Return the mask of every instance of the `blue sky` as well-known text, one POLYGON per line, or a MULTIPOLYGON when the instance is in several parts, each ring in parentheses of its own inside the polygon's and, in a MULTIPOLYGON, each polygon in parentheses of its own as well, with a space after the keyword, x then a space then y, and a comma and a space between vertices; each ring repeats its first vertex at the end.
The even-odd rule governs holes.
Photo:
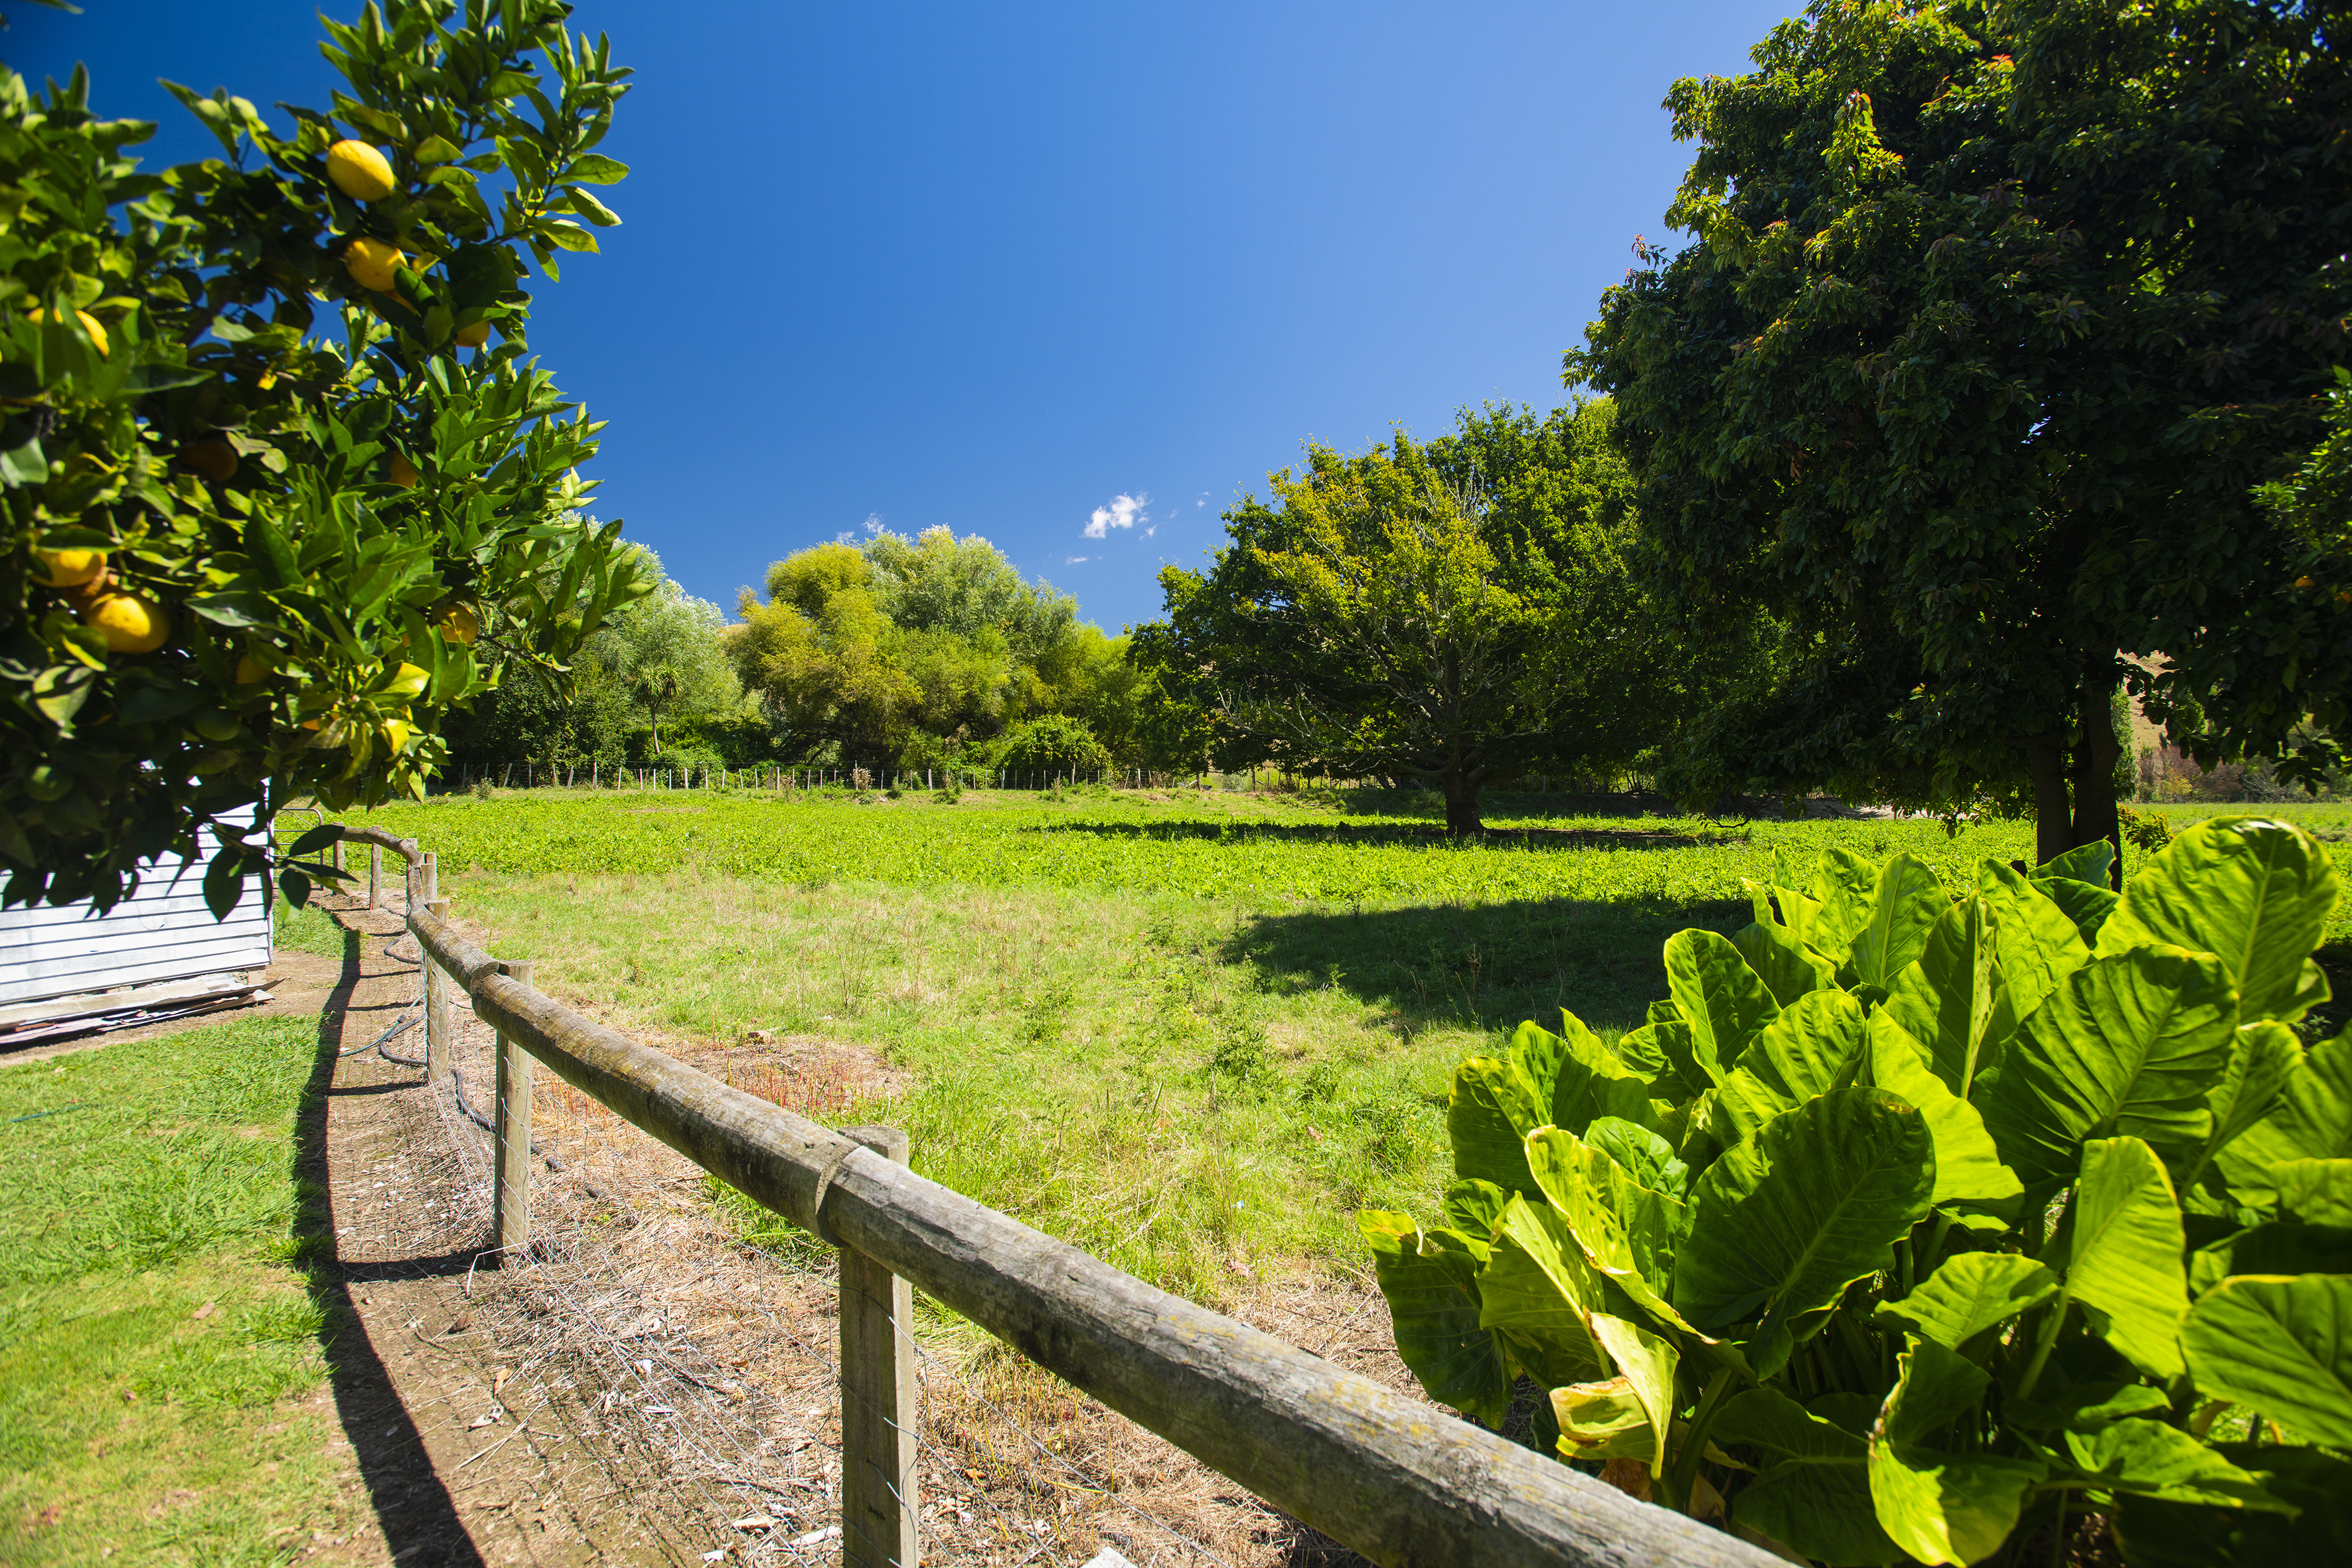
MULTIPOLYGON (((1790 4, 1715 0, 1666 5, 1289 3, 1182 5, 654 5, 586 0, 574 17, 638 73, 604 149, 634 168, 605 197, 626 221, 538 294, 531 341, 567 392, 607 421, 597 511, 656 548, 689 590, 729 605, 775 558, 866 524, 983 533, 1111 632, 1158 614, 1160 563, 1198 564, 1223 536, 1217 515, 1315 440, 1359 450, 1399 426, 1427 437, 1481 400, 1559 404, 1559 363, 1641 233, 1655 238, 1689 150, 1670 141, 1660 99, 1675 76, 1733 72, 1790 4)), ((0 58, 36 79, 89 62, 100 112, 159 120, 150 165, 217 152, 154 79, 323 107, 333 76, 317 53, 316 5, 268 0, 87 0, 79 18, 12 5, 0 58)))

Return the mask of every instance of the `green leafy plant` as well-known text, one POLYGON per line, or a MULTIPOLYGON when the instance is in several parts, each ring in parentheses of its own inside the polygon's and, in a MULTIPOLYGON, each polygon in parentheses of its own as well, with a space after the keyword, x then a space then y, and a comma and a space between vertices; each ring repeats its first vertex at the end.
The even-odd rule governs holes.
POLYGON ((2243 816, 2188 827, 2114 894, 2105 843, 2076 849, 2029 874, 1987 859, 1958 898, 1909 853, 1874 861, 1838 847, 1748 884, 1756 919, 1735 936, 1685 930, 1664 944, 1669 998, 1612 1047, 1569 1014, 1558 1034, 1525 1024, 1505 1053, 1460 1065, 1447 1119, 1456 1168, 1440 1224, 1387 1212, 1360 1213, 1404 1359, 1434 1398, 1489 1424, 1503 1419, 1521 1373, 1538 1384, 1540 1441, 1638 1493, 1701 1515, 1721 1506, 1741 1534, 1820 1563, 1974 1563, 2088 1527, 2110 1531, 2131 1563, 2331 1559, 2352 1498, 2352 1032, 2305 1049, 2294 1026, 2329 990, 2310 953, 2337 901, 2340 878, 2317 842, 2292 824, 2243 816))
MULTIPOLYGON (((527 353, 527 262, 554 279, 558 254, 596 250, 593 229, 620 221, 587 188, 620 180, 626 167, 596 151, 626 84, 601 42, 571 35, 560 0, 394 0, 329 30, 324 54, 344 80, 325 110, 293 109, 275 127, 245 99, 171 89, 219 140, 224 157, 143 174, 126 153, 155 127, 95 116, 85 74, 37 97, 17 75, 0 77, 0 853, 6 903, 116 900, 158 852, 213 853, 205 889, 217 913, 236 902, 246 874, 273 866, 265 819, 298 794, 340 807, 418 794, 446 753, 439 733, 449 711, 489 689, 503 664, 532 665, 556 684, 604 616, 651 586, 607 527, 582 516, 597 430, 527 353)), ((321 868, 284 867, 283 889, 299 902, 321 868)))

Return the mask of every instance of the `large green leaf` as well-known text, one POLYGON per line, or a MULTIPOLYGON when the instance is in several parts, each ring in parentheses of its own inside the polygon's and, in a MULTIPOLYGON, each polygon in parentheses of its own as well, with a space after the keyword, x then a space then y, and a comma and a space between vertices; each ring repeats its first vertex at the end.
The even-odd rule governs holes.
POLYGON ((1582 1134, 1584 1141, 1605 1153, 1637 1184, 1679 1200, 1686 1198, 1690 1174, 1687 1165, 1677 1157, 1673 1147, 1664 1137, 1643 1126, 1615 1118, 1599 1118, 1582 1134))
MULTIPOLYGON (((2008 866, 1988 859, 1978 864, 1979 890, 1992 912, 1998 928, 1998 956, 2007 996, 2008 1026, 2022 1023, 2091 954, 2074 922, 2054 901, 2008 866)), ((2007 1031, 1996 1025, 1996 1037, 2007 1031)))
POLYGON ((2264 1222, 2199 1248, 2189 1257, 2190 1296, 2201 1298, 2233 1275, 2352 1274, 2352 1228, 2334 1223, 2286 1219, 2264 1222))
POLYGON ((2192 1435, 2158 1420, 2120 1419, 2091 1432, 2067 1431, 2063 1439, 2076 1468, 2103 1489, 2222 1507, 2249 1507, 2290 1513, 2295 1510, 2267 1494, 2259 1477, 2236 1466, 2192 1435))
POLYGON ((1526 1155, 1538 1184, 1577 1241, 1586 1260, 1638 1302, 1682 1330, 1689 1328, 1667 1302, 1674 1254, 1689 1221, 1684 1203, 1638 1183, 1608 1154, 1563 1129, 1546 1128, 1528 1135, 1526 1155))
POLYGON ((2069 879, 2087 884, 2104 886, 2108 882, 2115 858, 2115 848, 2109 841, 2101 839, 2065 851, 2038 868, 2035 873, 2036 880, 2055 878, 2069 879))
POLYGON ((2168 1173, 2148 1144, 2136 1138, 2120 1137, 2086 1142, 2071 1218, 2071 1247, 2063 1289, 2071 1299, 2096 1310, 2104 1320, 2103 1337, 2141 1371, 2160 1381, 2177 1376, 2182 1369, 2178 1336, 2181 1312, 2188 1307, 2183 1231, 2179 1209, 2168 1173))
POLYGON ((1733 936, 1734 945, 1764 984, 1775 1002, 1784 1008, 1809 992, 1836 985, 1834 966, 1807 947, 1789 927, 1752 922, 1733 936))
POLYGON ((2314 1047, 2289 1074, 2282 1103, 2220 1151, 2217 1162, 2241 1202, 2260 1205, 2276 1197, 2271 1167, 2289 1160, 2352 1158, 2352 1029, 2314 1047))
POLYGON ((1997 921, 1981 895, 1973 895, 1949 906, 1937 919, 1917 958, 1892 980, 1882 1011, 1928 1048, 1932 1068, 1948 1088, 1966 1098, 1981 1058, 1995 1016, 1997 921))
POLYGON ((1615 1052, 1629 1070, 1649 1081, 1653 1091, 1674 1099, 1694 1095, 1712 1086, 1714 1080, 1696 1064, 1691 1026, 1676 1017, 1649 1023, 1619 1036, 1615 1052))
POLYGON ((1777 1118, 1711 1164, 1694 1188, 1691 1227, 1677 1251, 1672 1300, 1688 1321, 1709 1332, 1758 1318, 1748 1358, 1760 1378, 1786 1363, 1795 1320, 1830 1306, 1852 1281, 1891 1266, 1893 1245, 1928 1210, 1935 1180, 1932 1135, 1919 1111, 1874 1089, 1836 1089, 1777 1118))
POLYGON ((1664 1447, 1654 1418, 1642 1402, 1630 1378, 1622 1376, 1606 1380, 1569 1384, 1549 1391, 1558 1433, 1558 1452, 1564 1458, 1590 1461, 1625 1458, 1641 1459, 1655 1474, 1659 1472, 1658 1457, 1664 1447))
POLYGON ((2299 1446, 2218 1444, 2212 1449, 2227 1461, 2259 1478, 2267 1494, 2300 1510, 2292 1518, 2272 1510, 2221 1509, 2127 1493, 2119 1498, 2115 1518, 2116 1537, 2130 1568, 2213 1568, 2219 1564, 2256 1564, 2263 1568, 2336 1568, 2352 1560, 2352 1463, 2317 1449, 2299 1446))
POLYGON ((1533 1194, 1538 1191, 1526 1165, 1522 1143, 1527 1131, 1550 1121, 1549 1095, 1540 1100, 1521 1066, 1507 1058, 1468 1058, 1456 1068, 1448 1106, 1447 1125, 1457 1178, 1484 1180, 1511 1191, 1533 1194))
POLYGON ((1670 995, 1691 1029, 1694 1058, 1711 1082, 1719 1082, 1732 1063, 1779 1009, 1761 980, 1728 940, 1715 931, 1689 928, 1670 938, 1664 946, 1670 995))
POLYGON ((2032 882, 2064 911, 2086 943, 2095 946, 2100 931, 2118 903, 2119 896, 2107 887, 2064 877, 2035 877, 2032 882))
POLYGON ((1910 965, 1925 948, 1929 931, 1953 902, 1932 870, 1916 857, 1905 853, 1893 856, 1882 868, 1874 888, 1869 921, 1851 942, 1852 963, 1863 984, 1888 988, 1900 972, 1910 965))
POLYGON ((2272 1168, 2282 1210, 2311 1225, 2336 1227, 2352 1227, 2352 1159, 2286 1161, 2272 1168))
MULTIPOLYGON (((2206 1095, 2212 1127, 2192 1169, 2200 1174, 2217 1152, 2275 1109, 2281 1101, 2292 1074, 2303 1060, 2303 1048, 2289 1026, 2271 1020, 2241 1025, 2235 1032, 2222 1078, 2206 1095)), ((2196 1185, 2193 1176, 2183 1181, 2184 1187, 2196 1185)))
POLYGON ((2083 1141, 2113 1133, 2128 1133, 2168 1149, 2195 1148, 2210 1131, 2205 1096, 2225 1073, 2237 1014, 2229 980, 2217 958, 2172 947, 2142 947, 2101 957, 2077 969, 2027 1023, 2003 1061, 2000 1078, 1984 1098, 1985 1120, 2003 1157, 2029 1183, 2072 1173, 2083 1141))
POLYGON ((2020 1195, 2024 1189, 2015 1173, 2003 1164, 1979 1110, 1953 1092, 1929 1067, 1923 1047, 1910 1037, 1885 1009, 1871 1015, 1868 1024, 1868 1047, 1872 1079, 1877 1087, 1919 1110, 1927 1121, 1935 1144, 1936 1177, 1933 1202, 1989 1204, 2020 1195))
POLYGON ((1717 1092, 1715 1110, 1717 1136, 1729 1145, 1749 1135, 1766 1121, 1823 1092, 1853 1082, 1864 1060, 1867 1019, 1861 1003, 1845 991, 1832 989, 1805 993, 1774 1016, 1734 1064, 1717 1092))
POLYGON ((1612 1116, 1643 1124, 1651 1120, 1649 1085, 1571 1015, 1563 1012, 1563 1035, 1555 1037, 1529 1024, 1522 1024, 1516 1037, 1530 1041, 1530 1049, 1541 1050, 1553 1077, 1544 1121, 1580 1132, 1595 1117, 1612 1116))
POLYGON ((2352 1276, 2310 1274, 2296 1276, 2241 1276, 2230 1279, 2195 1302, 2179 1331, 2190 1375, 2200 1393, 2248 1405, 2304 1438, 2337 1448, 2352 1447, 2352 1276))
POLYGON ((1885 1563, 1900 1552, 1876 1522, 1869 1490, 1867 1438, 1808 1411, 1775 1386, 1748 1389, 1723 1404, 1709 1437, 1719 1447, 1745 1446, 1757 1450, 1765 1461, 1758 1475, 1737 1493, 1732 1506, 1735 1523, 1760 1533, 1808 1558, 1840 1566, 1885 1563))
POLYGON ((1480 1304, 1474 1282, 1476 1247, 1466 1237, 1434 1254, 1424 1250, 1423 1233, 1408 1215, 1366 1210, 1358 1214, 1359 1229, 1372 1250, 1377 1279, 1392 1314, 1397 1352, 1433 1399, 1489 1424, 1498 1426, 1511 1404, 1512 1380, 1496 1334, 1480 1326, 1480 1304))
POLYGON ((1870 921, 1881 868, 1876 862, 1849 848, 1836 847, 1822 852, 1817 861, 1810 894, 1819 907, 1813 910, 1803 940, 1825 956, 1842 963, 1855 938, 1870 921))
POLYGON ((1644 1414, 1653 1436, 1648 1456, 1652 1475, 1661 1474, 1665 1455, 1664 1434, 1670 1430, 1674 1417, 1676 1352, 1671 1342, 1630 1321, 1596 1310, 1590 1319, 1593 1335, 1609 1353, 1644 1414))
POLYGON ((1450 1182, 1443 1194, 1443 1209, 1449 1226, 1484 1241, 1489 1240, 1511 1193, 1491 1182, 1473 1179, 1450 1182))
POLYGON ((2048 1472, 2038 1460, 1948 1451, 1944 1436, 1958 1419, 1978 1408, 1990 1380, 1987 1373, 1936 1342, 1914 1339, 1897 1359, 1898 1377, 1871 1442, 1867 1470, 1874 1513, 1882 1528, 1901 1548, 1923 1563, 1972 1564, 1998 1551, 2014 1528, 2027 1494, 2048 1472))
POLYGON ((2324 976, 2314 988, 2305 962, 2319 940, 2340 891, 2340 879, 2325 848, 2302 829, 2286 822, 2246 816, 2210 819, 2183 830, 2132 878, 2116 910, 2100 931, 2098 953, 2105 954, 2147 943, 2163 943, 2218 954, 2238 992, 2244 1020, 2273 1018, 2290 1022, 2327 995, 2324 976))
POLYGON ((1512 1355, 1547 1388, 1606 1379, 1615 1374, 1606 1352, 1593 1337, 1588 1316, 1604 1303, 1605 1289, 1562 1217, 1546 1203, 1531 1204, 1517 1194, 1504 1211, 1488 1261, 1476 1280, 1481 1304, 1480 1326, 1503 1332, 1512 1355))
POLYGON ((1957 1351, 1970 1340, 2057 1294, 2059 1279, 2044 1265, 2011 1253, 1958 1253, 1945 1259, 1928 1278, 1899 1300, 1880 1303, 1873 1321, 1910 1331, 1957 1351))

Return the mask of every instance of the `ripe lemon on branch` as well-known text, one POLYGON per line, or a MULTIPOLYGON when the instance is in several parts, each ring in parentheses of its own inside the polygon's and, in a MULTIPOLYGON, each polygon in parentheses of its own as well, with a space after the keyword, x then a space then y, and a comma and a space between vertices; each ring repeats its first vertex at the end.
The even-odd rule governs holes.
POLYGON ((478 614, 471 606, 457 603, 444 611, 436 623, 439 634, 444 640, 463 645, 472 645, 478 636, 480 624, 478 614))
POLYGON ((397 270, 407 261, 404 253, 390 241, 363 236, 352 241, 342 255, 343 265, 350 276, 363 288, 379 292, 388 291, 393 288, 397 270))
POLYGON ((397 184, 388 162, 375 147, 361 141, 346 139, 331 145, 326 155, 328 177, 341 193, 362 202, 373 202, 392 194, 397 184))
POLYGON ((161 647, 171 629, 168 615, 157 602, 135 594, 117 592, 98 598, 80 613, 82 623, 99 631, 111 652, 143 655, 161 647))
POLYGON ((388 464, 388 475, 391 484, 403 489, 414 488, 420 480, 419 472, 411 460, 403 455, 394 452, 388 464))
POLYGON ((38 574, 47 586, 55 588, 72 588, 89 584, 107 569, 107 552, 96 549, 38 549, 34 552, 39 566, 38 574))

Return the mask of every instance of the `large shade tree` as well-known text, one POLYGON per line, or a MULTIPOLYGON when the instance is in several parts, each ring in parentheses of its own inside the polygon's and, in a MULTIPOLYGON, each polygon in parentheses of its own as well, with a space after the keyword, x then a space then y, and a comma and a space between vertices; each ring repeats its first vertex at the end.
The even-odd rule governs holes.
POLYGON ((1160 680, 1181 682, 1208 718, 1208 740, 1227 765, 1263 758, 1353 776, 1419 777, 1443 793, 1449 831, 1478 831, 1480 794, 1490 782, 1536 770, 1603 770, 1626 763, 1664 735, 1682 661, 1651 635, 1625 566, 1633 534, 1632 477, 1612 437, 1612 409, 1602 400, 1543 416, 1501 409, 1465 416, 1457 432, 1423 445, 1404 437, 1355 457, 1311 447, 1304 472, 1272 475, 1273 505, 1251 500, 1226 515, 1230 541, 1206 573, 1163 569, 1166 619, 1137 632, 1138 656, 1160 680))
POLYGON ((2296 615, 2338 613, 2319 570, 2344 522, 2259 498, 2313 446, 2352 300, 2343 241, 2352 216, 2339 6, 2229 0, 2018 0, 2013 5, 1817 5, 1759 45, 1751 74, 1678 81, 1667 98, 1676 132, 1699 149, 1668 219, 1694 238, 1672 257, 1641 246, 1643 265, 1610 292, 1568 374, 1614 393, 1645 480, 1643 507, 1664 591, 1695 630, 1738 608, 1766 607, 1788 632, 1771 677, 1713 714, 1698 740, 1718 784, 1843 787, 1925 805, 2032 804, 2043 858, 2116 833, 2115 693, 2124 685, 2200 757, 2277 752, 2344 681, 2346 664, 2309 657, 2326 631, 2281 636, 2296 615))

